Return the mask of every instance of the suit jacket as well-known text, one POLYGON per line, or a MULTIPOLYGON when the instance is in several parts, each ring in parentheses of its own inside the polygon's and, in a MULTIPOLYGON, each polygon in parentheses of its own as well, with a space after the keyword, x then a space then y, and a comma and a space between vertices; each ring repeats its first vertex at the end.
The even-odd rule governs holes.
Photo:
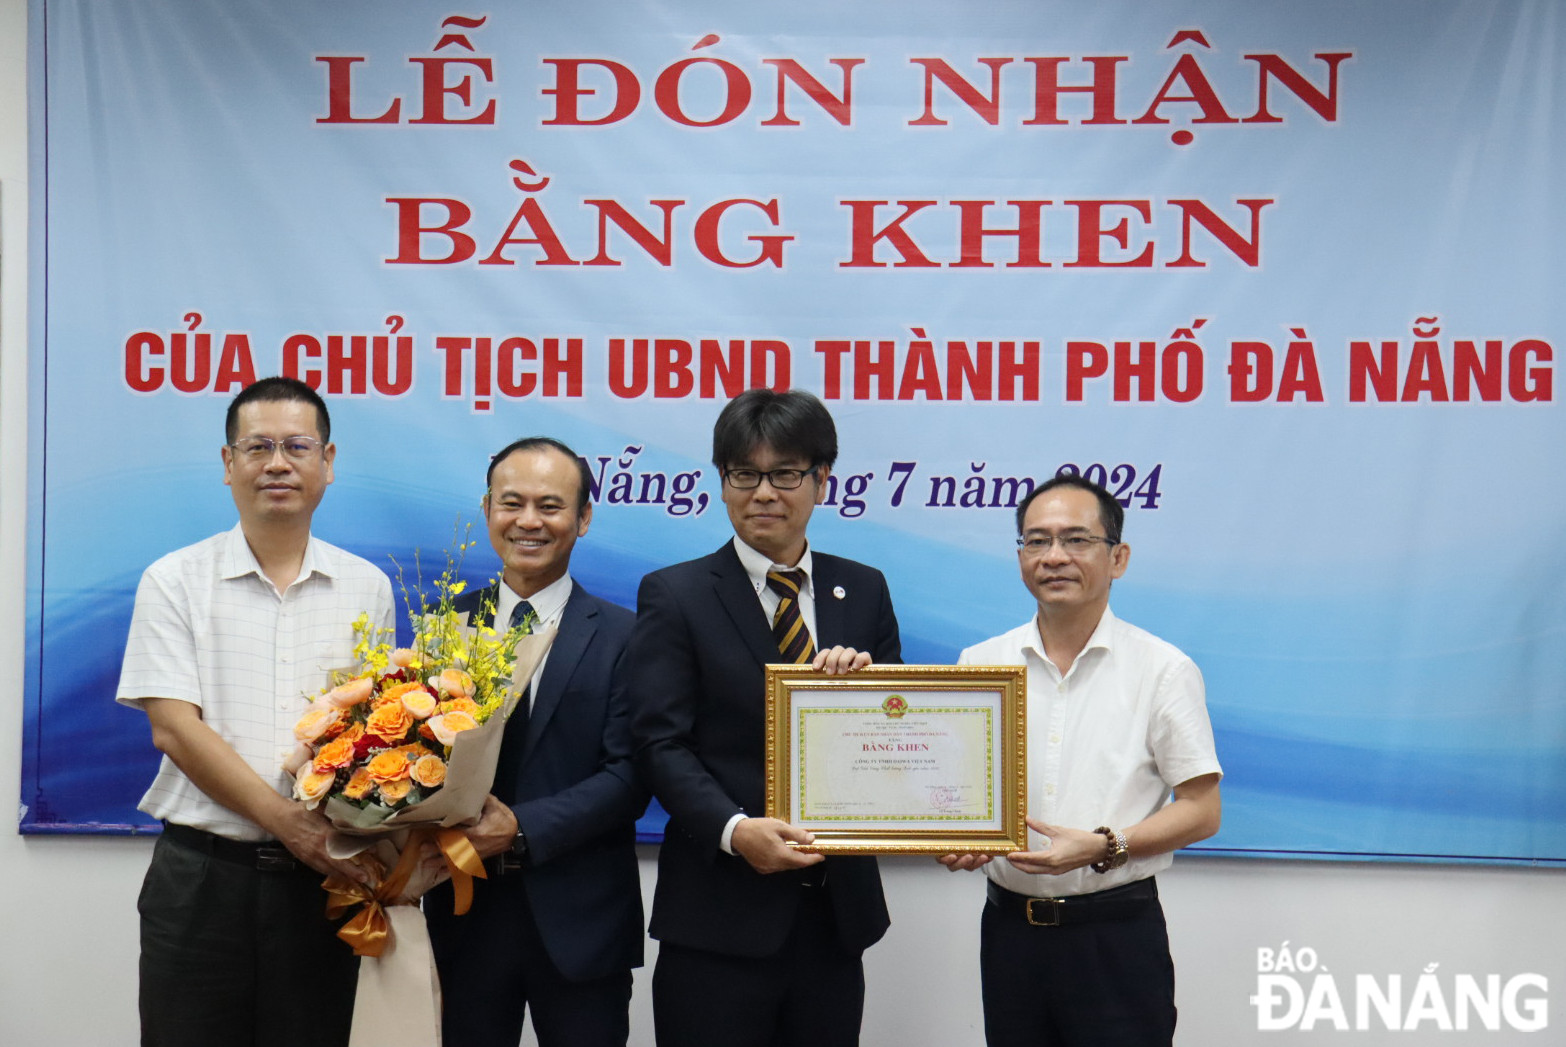
MULTIPOLYGON (((741 857, 721 851, 721 830, 735 813, 765 814, 765 664, 780 661, 767 618, 731 542, 716 553, 648 574, 640 586, 636 625, 626 656, 637 766, 671 817, 661 851, 650 932, 658 940, 728 955, 751 957, 771 956, 781 948, 793 924, 801 890, 797 871, 760 875, 741 857)), ((846 559, 815 553, 813 557, 817 648, 843 645, 869 651, 876 663, 900 662, 899 633, 886 582, 879 571, 846 559)), ((857 952, 882 937, 889 922, 875 859, 862 857, 830 857, 823 863, 841 944, 857 952)))
MULTIPOLYGON (((508 875, 475 882, 475 893, 523 889, 551 961, 570 980, 583 981, 630 969, 642 964, 644 936, 634 824, 646 806, 649 795, 636 777, 630 757, 628 704, 617 669, 635 618, 628 610, 592 596, 574 582, 525 723, 514 715, 505 732, 493 794, 511 806, 529 847, 521 876, 508 875)), ((475 624, 492 624, 496 586, 459 595, 454 606, 475 624)), ((443 896, 429 907, 432 938, 446 932, 449 920, 473 920, 478 911, 454 918, 443 896)), ((511 940, 494 940, 494 949, 515 948, 511 940)), ((473 949, 472 928, 465 929, 464 947, 473 949)))

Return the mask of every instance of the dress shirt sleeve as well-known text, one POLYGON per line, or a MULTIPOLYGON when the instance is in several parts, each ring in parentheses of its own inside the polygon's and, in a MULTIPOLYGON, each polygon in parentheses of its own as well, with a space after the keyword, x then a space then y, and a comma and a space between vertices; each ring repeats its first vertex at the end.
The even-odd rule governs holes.
POLYGON ((150 568, 143 575, 138 587, 116 697, 118 702, 139 707, 139 699, 152 697, 175 698, 200 706, 202 702, 197 649, 192 623, 192 608, 177 575, 168 575, 150 568))
POLYGON ((1212 730, 1205 703, 1205 685, 1199 669, 1188 657, 1182 657, 1166 668, 1158 682, 1149 724, 1149 741, 1161 778, 1172 787, 1199 776, 1222 772, 1216 756, 1212 730))

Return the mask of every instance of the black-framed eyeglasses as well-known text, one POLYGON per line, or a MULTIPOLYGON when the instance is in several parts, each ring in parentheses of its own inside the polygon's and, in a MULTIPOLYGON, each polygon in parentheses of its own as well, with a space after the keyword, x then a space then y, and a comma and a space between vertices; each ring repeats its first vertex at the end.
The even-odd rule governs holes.
POLYGON ((1032 557, 1045 555, 1057 541, 1068 556, 1076 558, 1088 555, 1097 544, 1112 546, 1119 543, 1104 536, 1080 535, 1066 535, 1062 536, 1042 535, 1028 535, 1016 539, 1016 544, 1025 555, 1032 557))
POLYGON ((311 457, 325 445, 321 440, 305 436, 290 436, 278 441, 267 437, 250 437, 242 439, 230 445, 239 457, 247 461, 257 463, 269 461, 280 448, 287 459, 303 460, 311 457))
POLYGON ((732 469, 724 471, 724 479, 732 488, 744 490, 757 488, 764 479, 777 490, 788 490, 800 488, 806 477, 816 474, 818 467, 814 465, 806 469, 784 468, 765 471, 750 469, 732 469))

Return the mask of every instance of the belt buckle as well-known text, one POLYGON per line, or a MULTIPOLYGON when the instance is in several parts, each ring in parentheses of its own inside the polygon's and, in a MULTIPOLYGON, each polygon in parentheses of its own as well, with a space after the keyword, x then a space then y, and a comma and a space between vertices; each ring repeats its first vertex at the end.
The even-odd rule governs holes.
POLYGON ((1058 898, 1028 898, 1024 909, 1028 925, 1044 927, 1056 927, 1060 925, 1060 917, 1062 900, 1058 898), (1049 906, 1047 919, 1035 919, 1034 910, 1035 904, 1045 904, 1049 906))
POLYGON ((297 860, 285 847, 262 846, 255 849, 256 870, 276 872, 290 871, 297 867, 297 860))

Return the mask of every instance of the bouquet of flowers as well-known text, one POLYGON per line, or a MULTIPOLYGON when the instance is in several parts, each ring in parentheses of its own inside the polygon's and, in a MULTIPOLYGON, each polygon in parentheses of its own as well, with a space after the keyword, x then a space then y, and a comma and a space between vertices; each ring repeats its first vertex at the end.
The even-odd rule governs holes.
POLYGON ((394 649, 364 614, 354 622, 356 669, 316 698, 295 727, 295 737, 308 748, 309 759, 296 772, 294 795, 311 808, 328 799, 340 802, 332 807, 355 828, 370 828, 438 793, 443 788, 457 734, 478 728, 504 709, 509 690, 514 638, 476 635, 464 643, 455 612, 448 610, 426 617, 426 627, 416 630, 413 647, 394 649))
POLYGON ((453 605, 466 584, 454 578, 458 564, 448 559, 448 569, 435 581, 436 597, 430 610, 404 593, 414 634, 411 647, 392 648, 392 631, 379 629, 362 614, 353 624, 356 666, 333 674, 332 685, 315 698, 293 730, 301 746, 288 766, 295 776, 295 796, 312 808, 325 801, 328 816, 339 828, 360 833, 420 821, 450 825, 476 817, 492 782, 500 726, 525 688, 551 637, 534 631, 528 621, 506 632, 466 624, 453 605))
POLYGON ((412 595, 402 586, 414 637, 409 648, 394 648, 392 630, 379 629, 363 614, 353 623, 356 665, 336 672, 294 727, 300 746, 284 766, 294 777, 294 795, 312 809, 325 803, 325 814, 342 833, 328 849, 337 858, 365 853, 379 880, 369 887, 334 876, 326 881, 328 917, 361 908, 338 932, 362 958, 350 1045, 427 1047, 439 1041, 439 990, 422 915, 412 902, 435 882, 420 860, 429 839, 439 847, 453 882, 457 914, 465 913, 471 900, 472 878, 485 876, 481 861, 459 826, 477 818, 492 786, 504 725, 555 635, 529 619, 506 632, 467 624, 453 605, 465 586, 456 576, 461 561, 448 554, 446 571, 435 581, 434 600, 427 600, 420 584, 412 595))

